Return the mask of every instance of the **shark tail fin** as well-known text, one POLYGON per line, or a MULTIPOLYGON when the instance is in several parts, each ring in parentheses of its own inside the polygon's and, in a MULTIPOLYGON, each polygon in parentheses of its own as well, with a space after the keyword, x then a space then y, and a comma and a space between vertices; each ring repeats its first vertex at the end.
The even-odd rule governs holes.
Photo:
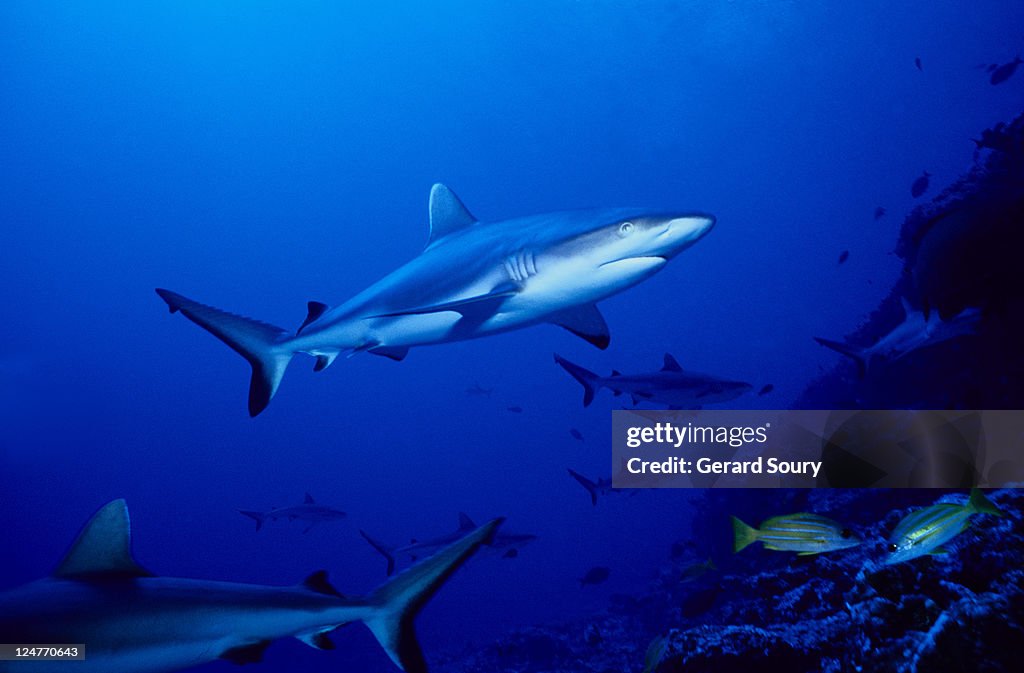
POLYGON ((250 363, 252 370, 248 404, 250 416, 256 416, 264 410, 276 392, 285 371, 295 353, 281 346, 289 335, 286 331, 274 326, 199 303, 173 292, 157 288, 157 293, 167 304, 172 313, 180 311, 190 320, 215 336, 241 355, 250 363))
POLYGON ((592 505, 596 506, 598 497, 597 488, 596 484, 582 475, 569 468, 568 471, 571 476, 587 490, 591 497, 592 505))
POLYGON ((997 516, 1002 516, 1003 512, 978 488, 973 488, 970 494, 970 498, 967 507, 973 513, 985 513, 997 516))
POLYGON ((259 531, 262 527, 265 521, 265 515, 263 512, 240 510, 238 510, 240 514, 255 520, 256 526, 256 531, 259 531))
POLYGON ((389 548, 379 541, 371 537, 364 531, 360 529, 360 535, 378 552, 385 557, 387 564, 387 568, 386 573, 389 577, 393 574, 395 566, 395 560, 393 550, 389 548))
POLYGON ((814 340, 821 345, 833 350, 854 360, 857 366, 858 378, 864 378, 866 374, 867 364, 867 359, 864 350, 855 346, 818 337, 814 337, 814 340))
POLYGON ((555 361, 561 366, 583 386, 584 390, 583 406, 586 407, 590 405, 594 398, 598 386, 599 388, 599 379, 598 375, 563 358, 556 353, 554 356, 555 361))
POLYGON ((745 523, 733 515, 731 518, 734 536, 734 553, 738 552, 750 545, 758 539, 758 531, 745 523))
POLYGON ((425 673, 427 669, 425 660, 415 634, 414 623, 415 616, 450 576, 483 544, 489 540, 503 519, 495 519, 484 525, 425 560, 399 574, 374 592, 369 598, 374 610, 364 621, 393 662, 402 670, 408 673, 425 673))

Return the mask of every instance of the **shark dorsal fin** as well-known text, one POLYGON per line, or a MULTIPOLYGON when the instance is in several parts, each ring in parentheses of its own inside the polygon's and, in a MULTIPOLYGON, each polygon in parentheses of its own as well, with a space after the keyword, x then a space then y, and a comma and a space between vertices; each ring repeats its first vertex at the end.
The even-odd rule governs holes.
POLYGON ((344 596, 329 582, 328 575, 326 570, 319 570, 308 576, 303 582, 303 586, 317 593, 340 597, 344 596))
POLYGON ((664 357, 664 364, 661 371, 683 372, 682 368, 676 360, 671 354, 666 353, 664 357))
POLYGON ((144 577, 152 575, 137 565, 131 554, 130 521, 126 503, 122 498, 109 503, 96 512, 86 524, 54 573, 56 577, 74 579, 125 577, 144 577))
POLYGON ((445 185, 438 183, 433 186, 430 193, 429 208, 430 226, 429 247, 450 234, 474 224, 477 220, 468 210, 457 196, 445 185))
POLYGON ((475 530, 477 527, 475 523, 465 513, 461 512, 459 514, 459 531, 471 530, 475 530))
POLYGON ((304 504, 313 504, 316 502, 315 501, 311 495, 307 492, 306 494, 305 492, 304 504))

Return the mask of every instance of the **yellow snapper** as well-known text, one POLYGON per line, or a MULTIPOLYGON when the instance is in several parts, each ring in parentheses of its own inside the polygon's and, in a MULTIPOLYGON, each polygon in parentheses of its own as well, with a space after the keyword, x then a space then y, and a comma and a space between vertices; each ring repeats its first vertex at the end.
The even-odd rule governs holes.
POLYGON ((769 518, 762 523, 759 529, 753 528, 735 517, 731 517, 734 534, 734 551, 738 552, 756 541, 761 541, 766 549, 782 551, 794 551, 803 556, 857 546, 862 542, 851 530, 828 518, 812 513, 797 513, 769 518))
POLYGON ((889 538, 889 556, 885 559, 886 564, 900 563, 927 554, 941 554, 946 552, 943 545, 970 526, 970 517, 974 514, 983 513, 1001 516, 1002 512, 986 497, 980 489, 973 488, 967 504, 945 503, 936 504, 916 510, 906 515, 895 528, 889 538))

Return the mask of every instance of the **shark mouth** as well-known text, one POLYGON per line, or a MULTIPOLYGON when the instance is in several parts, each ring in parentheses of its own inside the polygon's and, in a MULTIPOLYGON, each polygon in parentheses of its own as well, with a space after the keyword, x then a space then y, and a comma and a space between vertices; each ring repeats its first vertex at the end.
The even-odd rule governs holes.
POLYGON ((649 260, 660 260, 663 262, 668 262, 668 257, 661 255, 646 255, 642 256, 633 256, 621 258, 600 264, 599 268, 623 262, 649 260))

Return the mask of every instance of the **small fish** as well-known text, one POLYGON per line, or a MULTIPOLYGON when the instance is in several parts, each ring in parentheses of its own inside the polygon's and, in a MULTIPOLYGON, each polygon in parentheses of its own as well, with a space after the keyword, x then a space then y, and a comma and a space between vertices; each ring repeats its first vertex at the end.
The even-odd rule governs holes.
POLYGON ((895 528, 889 538, 889 556, 885 559, 886 564, 900 563, 927 554, 932 555, 946 553, 943 545, 967 528, 970 524, 970 517, 974 514, 983 513, 1001 516, 1002 512, 984 494, 979 488, 973 488, 967 504, 941 503, 918 509, 906 515, 895 528))
POLYGON ((848 260, 850 254, 848 250, 845 250, 840 253, 838 260, 838 264, 841 265, 848 260))
POLYGON ((522 407, 516 406, 509 406, 508 408, 507 406, 507 411, 514 413, 522 413, 523 411, 522 407))
POLYGON ((680 583, 688 583, 696 580, 710 572, 717 571, 717 567, 709 556, 705 561, 692 564, 682 570, 679 580, 680 583))
POLYGON ((738 552, 756 541, 761 541, 766 549, 782 551, 797 551, 799 556, 811 555, 861 545, 861 540, 851 530, 828 518, 812 513, 797 513, 769 518, 762 523, 759 529, 754 529, 735 517, 731 517, 734 535, 734 552, 738 552))
POLYGON ((477 382, 473 385, 465 390, 466 395, 471 396, 481 397, 485 396, 489 397, 493 391, 493 388, 484 388, 477 382))
POLYGON ((922 63, 920 57, 916 57, 914 61, 916 67, 919 71, 923 71, 922 63))
POLYGON ((874 212, 874 219, 878 220, 886 215, 886 209, 881 206, 877 206, 874 212))
POLYGON ((770 394, 774 389, 774 385, 769 383, 763 386, 759 392, 757 396, 764 396, 770 394))
POLYGON ((913 198, 917 198, 923 195, 927 190, 929 186, 929 179, 932 175, 925 170, 922 175, 915 179, 911 186, 911 194, 913 198))
POLYGON ((995 85, 1003 83, 1013 76, 1018 66, 1022 61, 1018 55, 1014 60, 999 66, 991 71, 990 84, 995 85))
POLYGON ((610 570, 606 567, 593 567, 581 578, 579 580, 581 587, 588 585, 598 585, 606 581, 610 575, 610 570))
POLYGON ((660 635, 653 639, 646 650, 644 667, 642 673, 652 673, 660 662, 667 648, 668 642, 666 636, 660 635))
POLYGON ((569 431, 571 436, 576 439, 580 441, 584 441, 584 438, 582 434, 579 430, 575 428, 571 428, 569 431))

